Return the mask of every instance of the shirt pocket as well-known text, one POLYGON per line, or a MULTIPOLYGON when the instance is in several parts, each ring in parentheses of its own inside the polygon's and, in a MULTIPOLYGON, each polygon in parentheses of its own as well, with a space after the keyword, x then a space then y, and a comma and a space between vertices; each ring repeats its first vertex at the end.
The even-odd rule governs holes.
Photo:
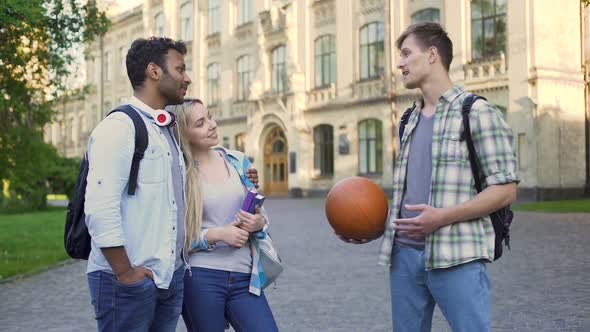
POLYGON ((467 152, 467 148, 464 140, 461 140, 460 134, 457 132, 444 133, 441 139, 441 147, 439 156, 439 160, 444 161, 465 161, 468 157, 467 152))
POLYGON ((166 163, 165 162, 163 149, 159 146, 148 146, 140 163, 139 168, 138 181, 139 183, 148 184, 160 183, 164 182, 165 172, 166 163))

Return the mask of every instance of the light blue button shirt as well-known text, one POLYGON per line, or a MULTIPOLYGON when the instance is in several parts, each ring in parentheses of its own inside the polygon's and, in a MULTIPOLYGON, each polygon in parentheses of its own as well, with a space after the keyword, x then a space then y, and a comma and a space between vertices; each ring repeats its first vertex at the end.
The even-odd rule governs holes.
MULTIPOLYGON (((88 262, 87 273, 99 270, 113 271, 99 248, 125 246, 131 265, 146 267, 153 272, 155 285, 159 288, 167 290, 173 276, 177 252, 177 211, 171 174, 172 156, 169 145, 161 130, 152 119, 146 116, 152 109, 134 96, 129 103, 142 115, 148 131, 149 143, 139 167, 137 191, 134 196, 127 195, 127 188, 135 142, 135 132, 132 120, 126 115, 119 112, 110 115, 95 128, 90 138, 87 151, 89 163, 85 205, 86 223, 92 239, 92 248, 88 262)), ((183 182, 186 174, 182 153, 178 153, 183 182)), ((189 267, 184 256, 185 267, 189 267)))

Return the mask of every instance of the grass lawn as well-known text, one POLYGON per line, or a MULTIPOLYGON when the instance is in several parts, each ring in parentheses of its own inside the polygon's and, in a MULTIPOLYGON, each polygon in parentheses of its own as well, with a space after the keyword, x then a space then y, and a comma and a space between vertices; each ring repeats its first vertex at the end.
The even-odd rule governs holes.
POLYGON ((583 199, 579 200, 550 201, 543 202, 525 203, 515 204, 512 206, 514 210, 519 211, 527 211, 550 212, 586 212, 590 213, 590 199, 583 199))
POLYGON ((52 208, 42 212, 15 214, 0 214, 0 279, 35 270, 69 258, 63 247, 63 235, 65 219, 65 208, 52 208))

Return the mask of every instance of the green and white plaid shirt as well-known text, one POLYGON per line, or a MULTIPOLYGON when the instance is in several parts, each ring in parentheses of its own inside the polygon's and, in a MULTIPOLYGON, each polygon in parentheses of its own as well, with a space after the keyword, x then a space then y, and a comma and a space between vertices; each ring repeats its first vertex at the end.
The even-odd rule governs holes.
MULTIPOLYGON (((432 149, 432 169, 429 205, 440 208, 454 206, 472 199, 477 194, 471 169, 466 141, 460 139, 463 130, 461 109, 463 101, 469 94, 461 86, 455 85, 439 98, 434 118, 432 149)), ((493 105, 479 99, 474 104, 470 113, 470 124, 475 148, 479 158, 480 169, 484 174, 486 186, 518 182, 516 158, 512 148, 513 136, 512 131, 504 120, 500 111, 493 105)), ((495 235, 489 215, 481 218, 447 225, 425 237, 426 270, 449 267, 479 259, 493 260, 495 235)), ((404 131, 394 171, 393 190, 393 199, 379 256, 379 265, 391 266, 394 231, 391 227, 394 219, 398 218, 406 181, 408 156, 412 134, 418 122, 423 103, 420 99, 410 117, 404 131)))

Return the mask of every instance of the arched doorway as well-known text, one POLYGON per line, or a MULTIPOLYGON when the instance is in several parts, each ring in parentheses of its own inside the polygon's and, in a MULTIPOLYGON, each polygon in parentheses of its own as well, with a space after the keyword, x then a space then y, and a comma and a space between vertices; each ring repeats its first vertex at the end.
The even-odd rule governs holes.
POLYGON ((283 130, 279 127, 275 127, 270 132, 265 139, 264 150, 264 191, 266 195, 286 195, 288 192, 288 147, 286 138, 283 130))

